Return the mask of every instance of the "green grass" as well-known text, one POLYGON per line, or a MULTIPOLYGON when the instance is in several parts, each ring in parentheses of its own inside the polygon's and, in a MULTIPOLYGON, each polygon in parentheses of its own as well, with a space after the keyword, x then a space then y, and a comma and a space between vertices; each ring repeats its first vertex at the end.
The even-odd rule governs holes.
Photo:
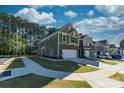
POLYGON ((120 63, 124 62, 124 60, 114 59, 110 59, 113 61, 120 63))
POLYGON ((43 87, 48 88, 91 88, 91 86, 85 81, 81 81, 67 80, 55 80, 51 82, 45 86, 43 87))
POLYGON ((96 58, 90 58, 84 57, 81 59, 91 60, 92 61, 96 61, 96 58))
POLYGON ((97 62, 100 62, 111 65, 116 65, 118 63, 112 62, 110 62, 101 60, 97 60, 97 62))
POLYGON ((17 58, 5 69, 10 69, 15 68, 24 67, 25 66, 24 63, 23 63, 21 58, 17 58))
POLYGON ((89 66, 80 65, 80 67, 76 70, 73 72, 78 73, 83 73, 90 72, 98 70, 99 69, 89 66))
POLYGON ((115 73, 115 74, 110 77, 110 78, 120 81, 124 82, 124 74, 119 73, 115 73))
POLYGON ((35 88, 50 87, 56 87, 60 88, 65 87, 69 88, 70 87, 77 88, 81 87, 88 88, 92 87, 86 82, 84 81, 75 81, 59 80, 55 80, 54 78, 44 77, 46 76, 41 76, 33 74, 30 74, 23 76, 7 80, 3 81, 0 81, 0 87, 7 88, 35 88))
POLYGON ((99 70, 93 67, 88 66, 80 65, 71 61, 65 60, 67 61, 52 61, 38 57, 34 56, 36 57, 32 56, 34 57, 28 57, 31 59, 36 62, 40 65, 46 68, 59 71, 71 72, 80 73, 89 72, 99 70))

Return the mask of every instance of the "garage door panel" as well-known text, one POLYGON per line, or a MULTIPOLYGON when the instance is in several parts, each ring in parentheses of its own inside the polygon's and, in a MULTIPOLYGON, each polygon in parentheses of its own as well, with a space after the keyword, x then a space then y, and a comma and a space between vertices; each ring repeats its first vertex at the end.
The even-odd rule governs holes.
POLYGON ((74 50, 64 49, 62 50, 63 54, 63 58, 76 58, 77 56, 77 50, 74 50))
POLYGON ((85 50, 85 56, 88 57, 89 57, 89 51, 87 50, 85 50))

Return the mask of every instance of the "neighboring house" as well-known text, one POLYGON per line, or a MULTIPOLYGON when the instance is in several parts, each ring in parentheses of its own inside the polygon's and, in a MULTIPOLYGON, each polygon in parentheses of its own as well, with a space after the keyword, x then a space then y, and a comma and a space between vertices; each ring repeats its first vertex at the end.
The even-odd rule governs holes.
POLYGON ((110 55, 115 54, 119 53, 118 52, 118 47, 114 44, 110 44, 109 47, 109 53, 110 55))
POLYGON ((81 37, 80 35, 79 46, 79 57, 94 57, 94 45, 92 39, 92 37, 90 37, 87 35, 82 35, 81 37))
POLYGON ((79 34, 76 30, 71 24, 68 24, 64 26, 54 33, 53 33, 50 35, 46 37, 39 42, 39 46, 38 53, 41 57, 42 56, 50 58, 60 59, 64 58, 62 59, 67 58, 74 58, 78 57, 79 43, 79 34))
POLYGON ((98 53, 98 52, 102 46, 102 44, 97 42, 98 41, 94 41, 92 42, 93 44, 94 56, 95 57, 97 57, 98 53))
POLYGON ((123 51, 121 47, 117 47, 117 53, 122 56, 123 56, 123 51))
POLYGON ((123 53, 122 53, 124 57, 124 39, 120 41, 120 46, 122 49, 123 53))
POLYGON ((95 48, 97 52, 97 55, 102 55, 109 54, 109 44, 107 40, 103 40, 99 41, 96 41, 96 45, 95 48))

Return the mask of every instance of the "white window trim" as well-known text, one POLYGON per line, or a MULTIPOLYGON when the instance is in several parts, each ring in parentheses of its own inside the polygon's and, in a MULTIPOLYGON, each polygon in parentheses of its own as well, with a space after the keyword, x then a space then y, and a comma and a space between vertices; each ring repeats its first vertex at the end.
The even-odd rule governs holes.
MULTIPOLYGON (((71 40, 70 41, 70 43, 73 44, 78 44, 78 41, 77 43, 73 42, 71 42, 71 40)), ((69 38, 71 39, 71 37, 73 38, 78 38, 76 36, 72 36, 69 38)))
POLYGON ((62 34, 62 42, 67 42, 67 35, 66 34, 62 34), (65 36, 65 41, 63 41, 63 36, 65 36))

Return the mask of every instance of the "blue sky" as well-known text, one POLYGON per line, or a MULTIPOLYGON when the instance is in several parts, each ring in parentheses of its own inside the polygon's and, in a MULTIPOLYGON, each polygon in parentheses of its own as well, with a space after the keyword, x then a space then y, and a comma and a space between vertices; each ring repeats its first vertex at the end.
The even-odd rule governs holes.
POLYGON ((110 42, 108 43, 113 43, 117 45, 119 45, 119 41, 123 39, 124 37, 124 10, 124 6, 96 6, 94 5, 90 6, 86 5, 78 6, 74 5, 76 6, 45 6, 41 5, 35 6, 29 5, 31 6, 21 5, 23 6, 15 5, 17 6, 12 5, 8 6, 9 5, 1 5, 0 8, 0 12, 3 12, 11 14, 16 16, 20 16, 23 19, 27 19, 28 21, 37 23, 41 25, 45 25, 47 27, 55 27, 59 28, 68 23, 72 23, 73 25, 77 30, 77 31, 81 33, 91 35, 89 36, 93 37, 93 40, 99 40, 106 39, 110 42))

